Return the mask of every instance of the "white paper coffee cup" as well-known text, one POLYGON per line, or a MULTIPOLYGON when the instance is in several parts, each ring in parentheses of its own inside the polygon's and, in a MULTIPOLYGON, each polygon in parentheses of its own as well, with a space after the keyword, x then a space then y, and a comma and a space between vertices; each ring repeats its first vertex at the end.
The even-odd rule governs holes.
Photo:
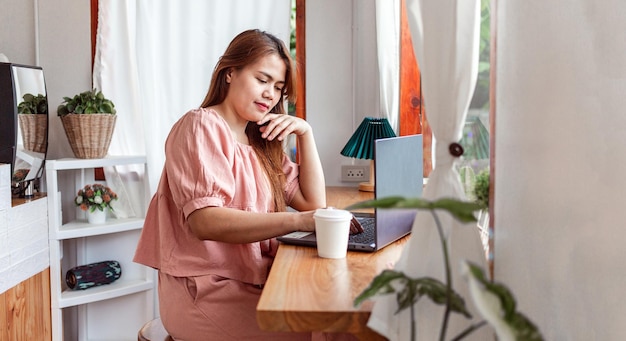
POLYGON ((331 208, 317 209, 314 214, 318 256, 325 258, 346 258, 348 241, 350 229, 350 222, 353 216, 349 211, 331 208))

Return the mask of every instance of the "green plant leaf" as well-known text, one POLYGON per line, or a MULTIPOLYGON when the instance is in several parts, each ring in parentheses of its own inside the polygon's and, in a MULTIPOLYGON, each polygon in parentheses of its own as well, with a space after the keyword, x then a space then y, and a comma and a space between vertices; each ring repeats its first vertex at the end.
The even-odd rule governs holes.
POLYGON ((451 214, 460 221, 465 223, 477 221, 474 212, 478 211, 484 207, 476 203, 450 198, 444 198, 433 201, 420 198, 406 198, 393 196, 359 202, 349 206, 344 209, 351 210, 365 208, 391 208, 414 209, 427 209, 431 210, 438 209, 443 209, 451 214))
MULTIPOLYGON (((419 300, 423 296, 427 296, 435 303, 439 305, 445 306, 447 302, 447 286, 439 280, 429 277, 425 277, 414 279, 407 277, 407 284, 398 297, 399 312, 404 309, 408 308, 419 300)), ((450 306, 451 311, 459 313, 469 318, 472 317, 466 307, 464 299, 459 294, 452 290, 450 306)))
MULTIPOLYGON (((414 279, 407 276, 402 272, 393 270, 385 270, 375 277, 368 287, 358 296, 354 299, 354 305, 358 306, 364 301, 377 295, 382 295, 396 293, 396 299, 398 306, 397 313, 408 308, 417 302, 421 297, 426 296, 430 298, 433 302, 439 305, 446 305, 447 297, 447 288, 445 284, 435 278, 427 277, 418 278, 414 279), (397 281, 396 285, 393 285, 393 281, 397 281)), ((457 293, 452 290, 450 306, 452 311, 459 313, 471 319, 471 315, 467 309, 463 298, 457 293)))
POLYGON ((105 97, 103 93, 94 89, 82 92, 71 98, 69 97, 63 97, 64 101, 60 105, 57 110, 59 116, 63 116, 70 113, 83 114, 88 114, 101 113, 114 114, 116 113, 113 102, 105 97))
POLYGON ((99 109, 100 112, 105 113, 113 113, 114 110, 113 107, 112 103, 111 103, 107 101, 100 104, 99 109))
POLYGON ((499 299, 502 312, 496 312, 513 331, 517 340, 534 341, 542 341, 543 338, 537 326, 524 315, 516 310, 516 302, 514 296, 505 285, 487 280, 482 268, 474 263, 466 260, 469 270, 469 274, 483 286, 486 291, 491 293, 499 299))
POLYGON ((399 202, 405 200, 403 197, 396 196, 392 197, 387 197, 383 198, 364 201, 355 203, 345 208, 347 210, 351 210, 363 208, 390 208, 394 207, 399 202))
POLYGON ((68 114, 69 114, 69 110, 68 110, 67 106, 63 105, 59 105, 61 106, 58 106, 57 111, 58 116, 64 116, 68 114))
POLYGON ((392 270, 383 270, 380 274, 376 276, 367 288, 360 294, 356 297, 354 301, 354 305, 356 306, 360 305, 363 301, 379 294, 389 294, 395 292, 394 288, 391 286, 391 282, 395 280, 405 278, 403 273, 392 270))
POLYGON ((47 114, 47 99, 45 95, 39 94, 36 96, 30 93, 27 93, 22 96, 23 101, 18 104, 18 114, 47 114))
POLYGON ((478 211, 484 207, 476 203, 463 201, 457 199, 447 198, 443 198, 437 200, 433 202, 433 209, 441 209, 445 210, 451 214, 460 221, 465 223, 478 221, 477 220, 474 214, 477 210, 478 211))

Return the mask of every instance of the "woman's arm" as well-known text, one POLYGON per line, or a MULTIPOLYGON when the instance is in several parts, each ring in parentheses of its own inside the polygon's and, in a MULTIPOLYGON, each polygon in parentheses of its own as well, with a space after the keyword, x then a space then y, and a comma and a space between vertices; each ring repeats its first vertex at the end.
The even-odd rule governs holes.
POLYGON ((188 220, 191 230, 200 240, 211 240, 232 243, 250 243, 283 235, 295 231, 314 231, 313 211, 301 212, 255 213, 226 207, 206 207, 195 211, 189 215, 188 220))
POLYGON ((291 134, 296 134, 299 150, 299 187, 290 204, 295 209, 302 212, 255 213, 224 207, 208 207, 196 210, 188 216, 188 221, 192 231, 199 239, 236 243, 248 243, 280 236, 295 231, 303 231, 312 232, 315 228, 313 216, 314 210, 326 206, 326 195, 323 171, 310 125, 305 121, 299 118, 283 114, 267 114, 261 121, 257 122, 261 127, 262 136, 269 140, 277 139, 282 141, 291 134))
POLYGON ((326 194, 325 181, 322 167, 314 139, 312 129, 305 134, 297 136, 299 161, 299 189, 295 194, 290 204, 290 206, 299 211, 312 210, 319 208, 326 207, 326 194))
POLYGON ((261 125, 269 121, 267 126, 262 127, 263 137, 269 140, 276 138, 282 141, 290 134, 295 134, 297 138, 299 161, 299 188, 291 202, 290 206, 299 211, 307 211, 312 210, 326 206, 326 196, 325 181, 322 167, 311 126, 305 121, 297 117, 286 115, 269 114, 257 123, 261 125))

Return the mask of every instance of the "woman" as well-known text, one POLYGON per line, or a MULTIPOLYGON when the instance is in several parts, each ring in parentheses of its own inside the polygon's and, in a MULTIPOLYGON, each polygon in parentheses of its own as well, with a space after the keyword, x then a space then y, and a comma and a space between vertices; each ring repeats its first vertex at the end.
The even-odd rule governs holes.
POLYGON ((272 35, 258 30, 248 30, 236 36, 216 65, 208 93, 200 108, 188 112, 173 126, 165 145, 166 161, 158 188, 150 204, 134 261, 158 269, 160 313, 165 327, 173 338, 187 341, 202 340, 286 340, 311 339, 311 333, 272 333, 261 331, 256 324, 255 309, 278 245, 275 237, 294 231, 314 231, 313 213, 315 209, 325 206, 325 182, 311 126, 302 119, 285 114, 285 99, 295 97, 295 78, 292 60, 284 43, 272 35), (299 164, 292 163, 284 154, 282 143, 291 134, 295 134, 298 142, 299 164), (298 212, 285 212, 288 205, 298 212))

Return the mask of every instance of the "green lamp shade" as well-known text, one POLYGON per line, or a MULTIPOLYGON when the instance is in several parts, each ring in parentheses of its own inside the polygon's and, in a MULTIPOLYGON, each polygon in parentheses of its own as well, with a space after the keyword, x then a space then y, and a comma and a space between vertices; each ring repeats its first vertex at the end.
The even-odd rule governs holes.
POLYGON ((362 122, 341 151, 341 155, 353 158, 374 160, 374 140, 381 138, 387 138, 396 136, 391 126, 386 118, 380 118, 366 117, 362 122))

